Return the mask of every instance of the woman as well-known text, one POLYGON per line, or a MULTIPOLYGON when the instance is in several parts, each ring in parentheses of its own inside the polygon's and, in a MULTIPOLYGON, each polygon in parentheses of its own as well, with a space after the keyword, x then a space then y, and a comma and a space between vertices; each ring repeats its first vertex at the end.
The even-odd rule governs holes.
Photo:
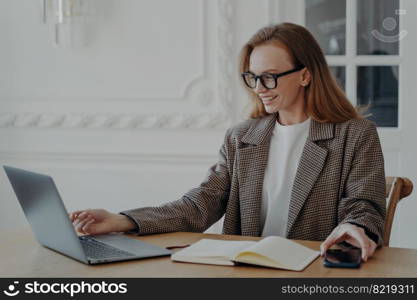
POLYGON ((304 27, 289 22, 260 29, 241 50, 240 69, 246 88, 251 95, 253 108, 250 119, 228 130, 221 148, 218 163, 211 167, 204 182, 198 187, 191 190, 178 200, 159 207, 145 207, 115 214, 102 210, 86 210, 72 213, 71 218, 76 229, 81 233, 96 234, 118 231, 133 231, 142 234, 182 231, 202 232, 224 215, 223 233, 255 236, 280 235, 288 238, 324 241, 321 246, 322 255, 332 244, 346 242, 362 249, 362 257, 365 262, 382 242, 383 227, 385 216, 385 181, 383 157, 375 124, 361 117, 350 103, 331 75, 323 54, 315 39, 304 27))

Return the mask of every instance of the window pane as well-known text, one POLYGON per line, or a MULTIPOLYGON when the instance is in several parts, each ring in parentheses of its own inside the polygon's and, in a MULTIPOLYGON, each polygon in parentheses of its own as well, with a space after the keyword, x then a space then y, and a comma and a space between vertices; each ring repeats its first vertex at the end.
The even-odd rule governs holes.
POLYGON ((343 66, 331 66, 330 69, 332 73, 336 79, 342 89, 345 90, 345 67, 343 66))
POLYGON ((368 118, 377 123, 378 126, 383 127, 398 127, 398 66, 360 66, 357 70, 358 82, 357 89, 358 105, 369 105, 368 113, 373 115, 368 118))
POLYGON ((357 23, 357 50, 359 55, 397 55, 400 37, 399 28, 399 0, 391 0, 387 1, 375 0, 360 0, 357 5, 357 23))
POLYGON ((345 55, 346 9, 346 0, 305 0, 306 8, 306 26, 317 40, 326 55, 345 55))

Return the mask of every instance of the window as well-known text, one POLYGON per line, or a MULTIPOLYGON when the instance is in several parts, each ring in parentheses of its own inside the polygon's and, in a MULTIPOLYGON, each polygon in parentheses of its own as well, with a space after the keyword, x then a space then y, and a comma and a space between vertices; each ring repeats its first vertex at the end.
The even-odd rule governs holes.
POLYGON ((399 9, 399 0, 382 1, 378 0, 305 0, 305 25, 313 34, 319 42, 326 56, 328 62, 335 77, 354 105, 369 107, 367 113, 371 115, 369 119, 375 121, 379 127, 398 127, 398 89, 400 61, 400 42, 405 33, 399 30, 400 15, 406 13, 399 9))

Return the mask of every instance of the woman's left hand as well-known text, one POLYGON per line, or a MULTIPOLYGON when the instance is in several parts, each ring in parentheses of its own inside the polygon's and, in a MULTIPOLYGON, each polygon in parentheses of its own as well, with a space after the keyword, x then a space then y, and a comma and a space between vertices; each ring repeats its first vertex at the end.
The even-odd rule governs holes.
POLYGON ((362 255, 362 260, 366 262, 368 258, 372 256, 375 251, 377 244, 371 239, 367 236, 363 228, 349 223, 345 223, 336 227, 327 238, 321 245, 321 256, 323 256, 328 248, 335 244, 340 243, 344 241, 352 245, 361 249, 362 255))

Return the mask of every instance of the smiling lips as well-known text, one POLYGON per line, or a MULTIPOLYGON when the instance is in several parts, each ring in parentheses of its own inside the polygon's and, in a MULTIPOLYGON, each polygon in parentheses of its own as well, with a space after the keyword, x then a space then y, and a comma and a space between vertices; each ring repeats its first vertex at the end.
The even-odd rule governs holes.
POLYGON ((269 97, 261 97, 261 99, 264 105, 272 104, 271 103, 272 101, 278 97, 276 96, 271 96, 269 97))

